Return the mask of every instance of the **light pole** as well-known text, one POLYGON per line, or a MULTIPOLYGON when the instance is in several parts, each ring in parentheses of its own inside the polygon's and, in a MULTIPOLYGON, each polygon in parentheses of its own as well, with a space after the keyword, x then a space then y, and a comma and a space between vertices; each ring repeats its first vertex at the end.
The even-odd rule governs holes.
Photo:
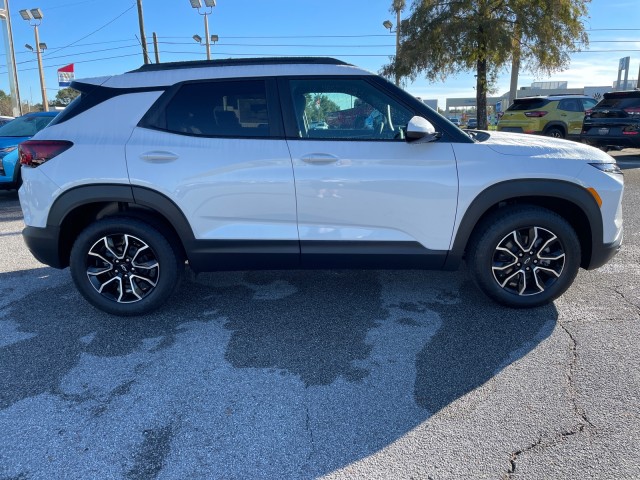
POLYGON ((22 107, 18 84, 18 80, 14 48, 9 7, 9 0, 0 0, 0 20, 6 21, 2 26, 4 36, 7 65, 12 104, 12 112, 14 117, 22 115, 22 107))
POLYGON ((202 4, 202 0, 190 0, 192 8, 197 9, 198 13, 204 17, 205 34, 206 44, 206 48, 207 60, 211 60, 210 49, 210 41, 208 21, 208 17, 212 12, 213 9, 216 5, 216 0, 203 0, 206 8, 202 13, 200 10, 203 6, 202 4))
MULTIPOLYGON (((202 40, 203 40, 201 36, 197 34, 196 34, 192 36, 193 40, 201 45, 202 45, 202 40)), ((218 35, 212 34, 214 35, 210 35, 209 39, 211 43, 215 44, 219 39, 218 35)))
MULTIPOLYGON (((400 8, 396 12, 397 16, 397 20, 396 27, 395 31, 393 31, 393 23, 388 20, 383 21, 383 26, 388 29, 390 33, 396 33, 396 42, 395 53, 396 61, 397 63, 397 58, 400 45, 400 8)), ((395 80, 395 84, 400 86, 400 80, 396 67, 395 80)))
POLYGON ((47 46, 45 44, 41 44, 39 40, 39 35, 38 26, 41 24, 43 17, 42 11, 38 8, 27 10, 20 10, 19 13, 24 20, 29 22, 30 25, 34 27, 35 37, 36 52, 38 64, 41 88, 43 111, 49 111, 43 68, 42 64, 41 45, 47 46))

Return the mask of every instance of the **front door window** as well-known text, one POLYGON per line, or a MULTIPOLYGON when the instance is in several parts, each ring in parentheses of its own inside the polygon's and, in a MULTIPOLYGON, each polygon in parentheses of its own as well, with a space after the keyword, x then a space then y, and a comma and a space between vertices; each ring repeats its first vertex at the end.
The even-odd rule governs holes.
POLYGON ((290 80, 290 89, 300 138, 347 140, 403 140, 407 124, 412 116, 412 112, 365 81, 357 79, 322 79, 318 80, 290 80))

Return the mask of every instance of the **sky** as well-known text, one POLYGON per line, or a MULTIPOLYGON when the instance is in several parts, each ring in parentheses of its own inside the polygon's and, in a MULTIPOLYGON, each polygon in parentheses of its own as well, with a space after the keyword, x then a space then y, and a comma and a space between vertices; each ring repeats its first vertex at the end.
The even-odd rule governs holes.
MULTIPOLYGON (((212 59, 291 55, 323 55, 341 59, 377 73, 395 52, 395 36, 383 27, 382 22, 387 19, 395 23, 395 15, 390 12, 391 0, 218 0, 209 17, 209 33, 219 35, 219 40, 212 48, 212 59)), ((44 17, 39 27, 40 41, 48 44, 43 59, 47 96, 53 100, 58 91, 57 69, 74 62, 76 78, 118 74, 139 67, 143 62, 139 40, 140 34, 136 0, 9 0, 20 90, 23 101, 41 102, 36 55, 25 47, 26 43, 34 45, 34 29, 17 13, 22 9, 41 8, 44 17)), ((640 65, 640 0, 593 0, 589 5, 589 17, 584 20, 590 39, 589 50, 572 54, 570 67, 549 77, 534 77, 526 72, 520 74, 519 87, 529 85, 534 81, 560 80, 569 82, 569 88, 610 85, 617 79, 618 60, 626 55, 631 57, 629 78, 637 79, 640 65)), ((143 0, 143 16, 147 42, 151 43, 153 31, 157 34, 161 62, 206 59, 205 46, 197 44, 192 37, 195 33, 204 38, 204 17, 191 7, 189 0, 143 0)), ((438 98, 439 108, 444 108, 446 97, 475 97, 473 71, 448 78, 443 82, 430 83, 423 77, 403 87, 409 92, 426 99, 438 98)), ((0 35, 0 89, 9 92, 4 40, 0 35)), ((498 93, 505 93, 509 89, 510 70, 506 68, 498 78, 498 93)), ((410 14, 410 0, 402 18, 410 14)), ((148 50, 153 61, 154 50, 151 44, 148 50)))

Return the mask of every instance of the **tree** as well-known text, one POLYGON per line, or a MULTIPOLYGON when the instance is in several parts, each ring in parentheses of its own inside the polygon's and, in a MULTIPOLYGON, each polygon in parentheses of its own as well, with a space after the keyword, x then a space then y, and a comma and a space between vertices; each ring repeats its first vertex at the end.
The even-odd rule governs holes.
POLYGON ((72 88, 71 87, 60 89, 56 95, 55 102, 55 106, 67 106, 74 99, 80 94, 80 92, 72 88))
POLYGON ((325 95, 321 94, 315 94, 312 98, 312 94, 305 94, 306 102, 305 109, 306 116, 309 122, 324 121, 327 113, 334 112, 340 110, 339 106, 325 95))
POLYGON ((487 127, 486 97, 490 86, 494 83, 498 73, 516 53, 526 69, 535 73, 549 74, 567 67, 570 61, 569 53, 576 50, 577 45, 588 45, 588 39, 582 20, 587 12, 587 0, 414 0, 411 15, 401 23, 401 40, 397 55, 390 64, 383 67, 383 74, 389 77, 396 75, 414 80, 423 71, 429 81, 443 80, 448 76, 471 70, 477 71, 476 96, 479 129, 487 127))
POLYGON ((6 94, 3 90, 0 90, 0 115, 7 116, 13 116, 12 110, 11 97, 6 94))

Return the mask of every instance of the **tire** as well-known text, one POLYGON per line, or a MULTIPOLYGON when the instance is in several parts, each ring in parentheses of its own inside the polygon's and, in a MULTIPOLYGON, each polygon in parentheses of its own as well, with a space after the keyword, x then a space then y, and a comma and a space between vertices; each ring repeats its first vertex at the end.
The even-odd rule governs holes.
POLYGON ((581 247, 577 235, 569 223, 559 215, 544 208, 532 206, 505 207, 486 218, 476 229, 467 249, 467 263, 475 281, 482 291, 497 302, 515 308, 528 308, 547 304, 563 294, 573 282, 577 274, 581 260, 581 247))
POLYGON ((184 269, 184 260, 182 256, 159 230, 143 221, 126 217, 110 217, 92 223, 78 236, 71 250, 70 261, 71 274, 76 286, 85 299, 95 307, 108 313, 120 316, 129 316, 146 314, 156 309, 166 302, 179 285, 184 269))
POLYGON ((555 138, 560 138, 564 139, 566 135, 565 134, 565 133, 561 128, 557 127, 551 127, 545 131, 544 135, 547 136, 555 138))

